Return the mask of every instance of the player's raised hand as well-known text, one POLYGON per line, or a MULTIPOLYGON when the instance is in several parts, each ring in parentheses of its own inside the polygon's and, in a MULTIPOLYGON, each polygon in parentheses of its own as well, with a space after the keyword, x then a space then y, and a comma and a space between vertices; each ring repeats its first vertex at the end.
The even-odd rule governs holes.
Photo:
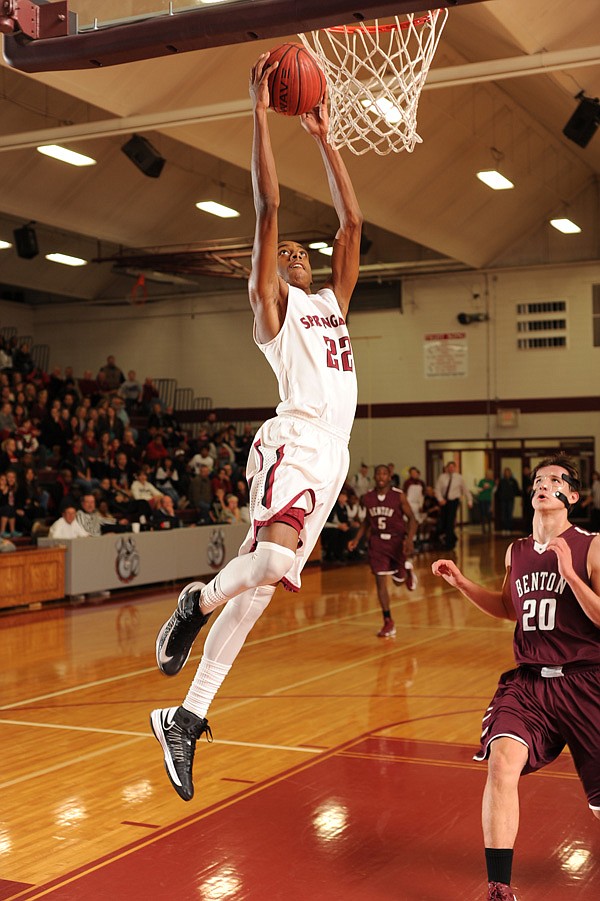
POLYGON ((271 72, 275 70, 279 65, 278 61, 270 65, 268 63, 269 53, 267 52, 260 55, 256 63, 252 68, 250 76, 249 89, 250 95, 255 109, 263 108, 268 109, 270 100, 268 85, 268 78, 271 72))
POLYGON ((432 571, 434 575, 442 577, 446 581, 455 588, 459 587, 459 581, 462 577, 462 573, 453 561, 449 559, 441 559, 436 561, 432 565, 432 571))
POLYGON ((326 140, 329 126, 328 101, 327 89, 318 105, 311 110, 305 113, 300 116, 302 126, 309 134, 326 140))

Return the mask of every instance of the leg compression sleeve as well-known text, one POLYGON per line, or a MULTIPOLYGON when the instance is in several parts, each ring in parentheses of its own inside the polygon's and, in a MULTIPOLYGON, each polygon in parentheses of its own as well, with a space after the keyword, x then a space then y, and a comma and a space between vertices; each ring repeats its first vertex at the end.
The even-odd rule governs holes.
POLYGON ((272 542, 259 541, 254 552, 237 557, 230 561, 202 591, 201 600, 201 610, 206 613, 241 593, 251 588, 276 584, 284 577, 291 567, 295 559, 295 551, 272 542))
POLYGON ((249 590, 230 600, 216 620, 209 632, 205 643, 203 656, 183 704, 186 709, 201 717, 206 717, 210 705, 243 645, 247 636, 255 623, 266 608, 275 590, 275 586, 265 586, 249 590))

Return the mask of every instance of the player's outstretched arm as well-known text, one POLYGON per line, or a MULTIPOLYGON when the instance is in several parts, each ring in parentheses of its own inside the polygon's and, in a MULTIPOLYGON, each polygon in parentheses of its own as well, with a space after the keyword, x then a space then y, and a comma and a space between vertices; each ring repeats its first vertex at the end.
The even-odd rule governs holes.
POLYGON ((463 594, 468 600, 485 613, 495 618, 515 620, 516 616, 510 598, 508 575, 511 567, 508 565, 503 587, 500 591, 491 591, 467 578, 451 559, 439 559, 432 564, 432 574, 439 576, 463 594))
POLYGON ((567 581, 585 614, 596 626, 600 627, 600 534, 591 542, 588 553, 587 563, 591 586, 588 585, 579 578, 573 567, 571 551, 565 539, 559 536, 552 539, 548 542, 547 549, 556 553, 560 575, 567 581))
POLYGON ((278 212, 280 201, 280 192, 267 118, 269 104, 268 75, 278 64, 268 65, 269 53, 263 53, 251 71, 249 90, 253 106, 254 130, 251 165, 254 202, 256 213, 256 224, 252 258, 252 267, 248 285, 250 303, 254 312, 258 339, 265 344, 277 335, 283 323, 287 298, 287 287, 277 272, 278 212))
POLYGON ((333 252, 331 260, 332 274, 329 284, 334 291, 344 317, 346 315, 354 288, 358 279, 360 260, 360 242, 363 218, 349 174, 339 152, 326 141, 329 122, 327 107, 327 95, 316 108, 301 116, 302 127, 317 140, 325 167, 332 199, 340 224, 334 240, 333 252))

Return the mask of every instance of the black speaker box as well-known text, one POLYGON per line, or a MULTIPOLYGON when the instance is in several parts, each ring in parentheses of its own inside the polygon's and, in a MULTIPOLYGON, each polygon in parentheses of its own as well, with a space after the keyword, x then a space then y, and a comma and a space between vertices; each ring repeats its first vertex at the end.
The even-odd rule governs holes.
POLYGON ((165 161, 147 139, 138 135, 134 135, 127 143, 123 145, 121 149, 128 157, 143 173, 149 177, 155 178, 159 177, 163 168, 165 161))
POLYGON ((38 255, 39 251, 36 233, 33 227, 27 225, 13 231, 13 235, 18 256, 27 259, 31 259, 38 255))
POLYGON ((586 147, 596 131, 600 122, 600 105, 597 99, 584 98, 580 101, 579 105, 563 129, 564 135, 582 148, 586 147))

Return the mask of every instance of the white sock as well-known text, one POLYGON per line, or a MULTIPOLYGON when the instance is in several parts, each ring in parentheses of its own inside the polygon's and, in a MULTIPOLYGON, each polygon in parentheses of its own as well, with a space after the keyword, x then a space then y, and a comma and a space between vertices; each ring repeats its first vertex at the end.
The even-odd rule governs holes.
POLYGON ((202 718, 206 716, 209 707, 217 691, 231 668, 231 665, 220 664, 203 656, 187 695, 182 705, 185 709, 202 718))

